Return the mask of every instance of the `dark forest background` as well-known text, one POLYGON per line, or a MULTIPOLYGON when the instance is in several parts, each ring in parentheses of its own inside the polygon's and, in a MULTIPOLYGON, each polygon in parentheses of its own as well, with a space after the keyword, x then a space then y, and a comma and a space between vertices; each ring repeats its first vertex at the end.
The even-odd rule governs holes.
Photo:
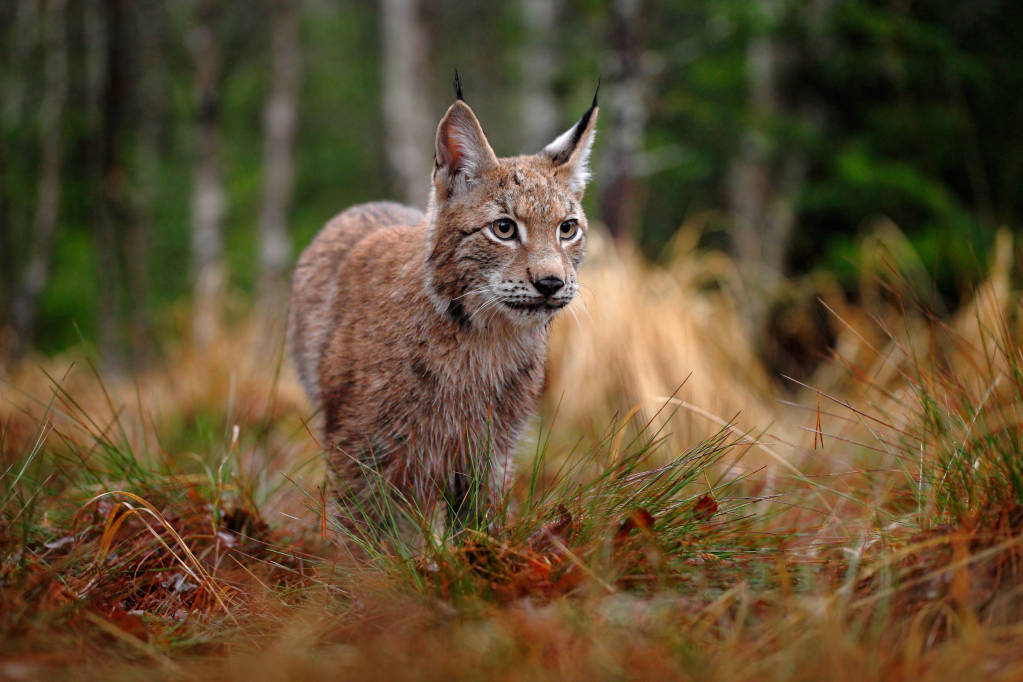
POLYGON ((746 323, 757 338, 777 330, 778 305, 791 284, 824 271, 853 299, 868 254, 860 242, 880 230, 899 230, 929 274, 931 304, 953 306, 982 272, 998 227, 1016 229, 1023 204, 1023 6, 1013 0, 809 0, 641 0, 475 3, 446 0, 250 0, 246 2, 127 0, 2 0, 0 15, 0 355, 14 362, 32 349, 52 354, 84 343, 114 370, 151 362, 166 339, 208 339, 227 318, 284 310, 290 265, 326 219, 350 204, 384 197, 423 205, 429 181, 434 126, 451 100, 454 67, 498 155, 535 151, 578 118, 601 80, 601 116, 588 212, 621 243, 632 243, 656 261, 681 225, 700 225, 702 248, 728 251, 746 282, 746 323))

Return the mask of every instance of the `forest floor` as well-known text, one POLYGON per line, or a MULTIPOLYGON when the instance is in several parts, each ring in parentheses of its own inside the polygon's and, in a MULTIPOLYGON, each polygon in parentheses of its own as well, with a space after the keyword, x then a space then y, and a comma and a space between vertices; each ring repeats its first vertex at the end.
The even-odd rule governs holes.
POLYGON ((596 267, 586 314, 555 329, 549 393, 504 503, 481 523, 441 538, 411 510, 387 506, 421 533, 354 535, 335 523, 325 496, 312 415, 278 347, 267 350, 254 324, 236 324, 211 348, 167 347, 157 365, 130 377, 108 377, 92 369, 87 354, 32 360, 3 382, 0 415, 0 679, 531 679, 858 680, 1023 679, 1023 358, 1019 344, 1020 299, 998 267, 958 312, 938 317, 888 296, 871 309, 831 308, 839 331, 834 357, 781 400, 743 401, 770 390, 734 356, 737 344, 712 338, 713 325, 732 325, 710 295, 679 265, 638 273, 625 261, 596 267), (632 313, 633 342, 610 335, 605 302, 631 288, 656 288, 648 306, 632 313), (663 376, 663 387, 643 385, 643 376, 663 376), (701 328, 704 308, 717 315, 701 328))

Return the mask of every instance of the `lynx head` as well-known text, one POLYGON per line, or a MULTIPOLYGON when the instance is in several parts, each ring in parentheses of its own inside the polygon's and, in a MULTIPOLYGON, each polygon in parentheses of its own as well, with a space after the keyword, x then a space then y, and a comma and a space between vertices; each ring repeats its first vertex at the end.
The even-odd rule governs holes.
POLYGON ((435 165, 428 217, 427 270, 435 303, 465 328, 483 328, 500 321, 530 327, 545 324, 577 294, 577 269, 584 255, 587 227, 581 201, 589 175, 588 165, 598 111, 596 93, 591 106, 577 123, 536 154, 499 159, 492 150, 473 111, 462 98, 456 74, 456 100, 449 108, 437 128, 435 165))

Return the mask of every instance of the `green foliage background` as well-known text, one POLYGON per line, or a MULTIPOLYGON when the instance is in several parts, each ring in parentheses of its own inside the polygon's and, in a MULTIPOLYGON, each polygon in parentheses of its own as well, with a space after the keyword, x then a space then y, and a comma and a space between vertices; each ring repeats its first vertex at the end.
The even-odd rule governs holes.
MULTIPOLYGON (((743 132, 759 131, 773 159, 802 154, 808 169, 797 198, 797 228, 788 252, 789 275, 827 268, 853 294, 861 234, 872 219, 885 215, 907 233, 943 296, 954 300, 975 277, 997 226, 1015 226, 1023 200, 1023 97, 1023 8, 1013 0, 907 2, 874 0, 781 2, 773 20, 759 10, 764 4, 737 0, 647 1, 643 6, 649 120, 643 137, 649 172, 641 176, 641 220, 636 239, 653 258, 684 221, 709 211, 719 216, 704 239, 708 247, 728 247, 726 184, 743 132), (779 114, 765 121, 749 107, 747 52, 752 40, 765 34, 782 46, 786 65, 779 114)), ((389 196, 381 115, 378 9, 371 1, 307 1, 302 8, 303 72, 296 183, 290 223, 296 254, 326 219, 349 204, 389 196)), ((130 87, 155 78, 161 91, 159 159, 151 187, 140 176, 137 154, 140 108, 130 103, 122 143, 129 195, 152 191, 148 307, 159 331, 171 332, 190 291, 188 236, 193 127, 192 62, 186 47, 193 18, 190 4, 148 1, 131 17, 140 40, 157 40, 160 68, 144 74, 137 55, 127 55, 130 87)), ((261 184, 261 113, 268 80, 267 0, 225 4, 220 26, 225 74, 222 96, 225 184, 229 200, 225 245, 234 290, 250 293, 256 276, 256 234, 261 184)), ((471 101, 499 154, 515 154, 522 52, 528 45, 517 3, 468 3, 428 0, 423 7, 430 32, 431 114, 439 117, 450 99, 450 70, 458 65, 471 101)), ((52 277, 41 303, 37 340, 42 351, 54 352, 95 336, 97 264, 91 224, 99 184, 89 169, 88 123, 84 120, 82 3, 69 3, 71 90, 65 121, 63 190, 52 277)), ((2 184, 9 239, 3 282, 9 289, 27 252, 38 176, 42 49, 37 40, 17 72, 9 49, 1 52, 4 82, 21 80, 26 90, 25 109, 3 118, 2 184)), ((575 0, 561 4, 558 31, 562 67, 555 84, 566 127, 585 106, 597 78, 608 66, 606 2, 575 0)), ((599 218, 600 149, 616 131, 604 124, 598 141, 595 188, 587 197, 591 216, 599 218)), ((0 19, 10 39, 15 3, 5 3, 0 19)))

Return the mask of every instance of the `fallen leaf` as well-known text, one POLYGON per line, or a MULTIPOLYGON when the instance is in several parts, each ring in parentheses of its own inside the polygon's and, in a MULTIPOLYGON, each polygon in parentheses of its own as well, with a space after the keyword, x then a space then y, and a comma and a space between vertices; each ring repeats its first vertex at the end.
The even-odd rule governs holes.
POLYGON ((718 503, 709 493, 700 497, 693 506, 693 517, 698 520, 703 521, 708 521, 718 510, 718 503))
POLYGON ((619 544, 625 540, 632 531, 637 529, 646 530, 651 530, 655 520, 652 514, 645 509, 641 508, 632 512, 625 521, 622 522, 614 538, 615 543, 619 544))
POLYGON ((570 538, 573 528, 573 517, 564 505, 559 504, 556 509, 557 516, 554 520, 535 532, 528 538, 527 543, 532 550, 539 553, 547 552, 555 545, 554 538, 565 541, 570 538))

